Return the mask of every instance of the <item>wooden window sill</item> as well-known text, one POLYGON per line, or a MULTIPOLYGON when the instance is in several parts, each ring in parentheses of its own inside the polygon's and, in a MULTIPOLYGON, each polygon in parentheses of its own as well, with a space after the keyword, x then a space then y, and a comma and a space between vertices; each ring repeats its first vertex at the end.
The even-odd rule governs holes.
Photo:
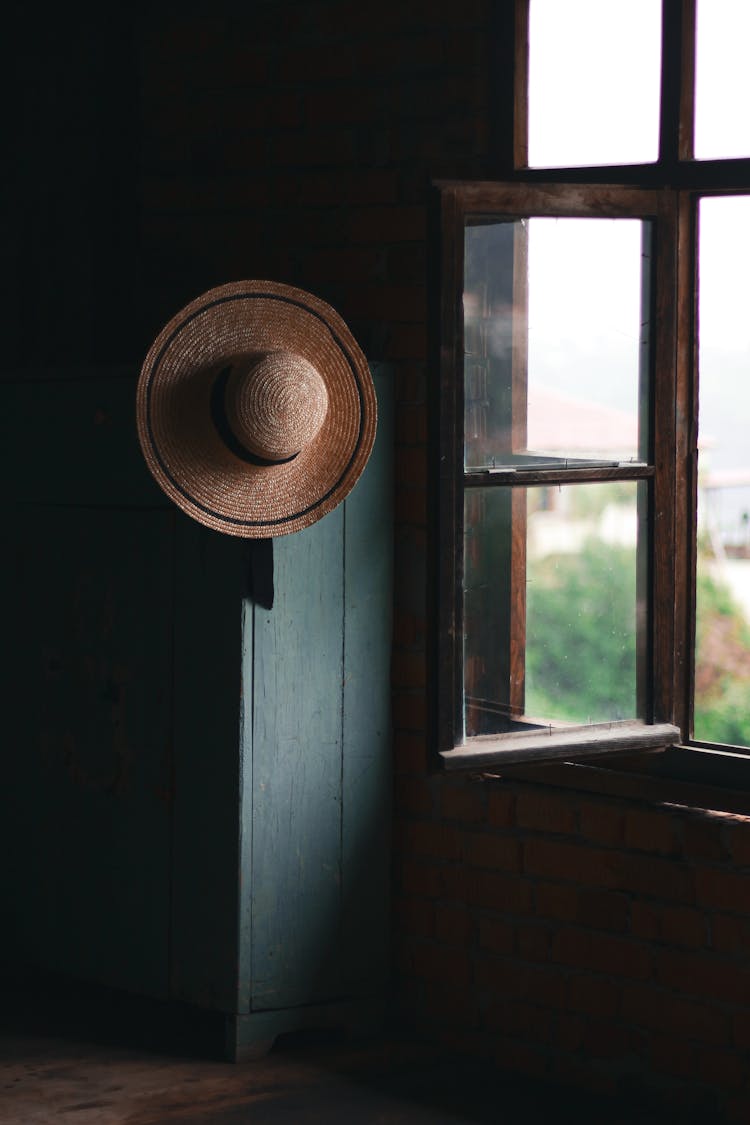
POLYGON ((475 737, 459 747, 439 753, 445 770, 462 770, 497 769, 512 765, 589 759, 611 754, 635 753, 652 750, 663 750, 678 743, 681 737, 679 728, 671 724, 646 724, 638 722, 622 722, 541 730, 537 729, 505 735, 475 737))

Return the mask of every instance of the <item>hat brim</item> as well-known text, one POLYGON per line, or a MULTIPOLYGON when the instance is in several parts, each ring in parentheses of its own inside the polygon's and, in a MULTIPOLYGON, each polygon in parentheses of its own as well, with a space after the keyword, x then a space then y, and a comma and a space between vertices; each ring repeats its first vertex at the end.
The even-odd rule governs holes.
POLYGON ((367 362, 342 318, 329 305, 303 290, 273 282, 245 281, 214 288, 188 305, 167 324, 153 344, 143 364, 137 392, 137 425, 143 455, 158 484, 176 505, 199 522, 218 531, 246 538, 262 538, 293 533, 322 518, 347 496, 365 466, 374 442, 377 411, 374 389, 367 362), (220 373, 242 360, 274 351, 288 351, 301 356, 314 366, 326 384, 329 412, 315 438, 291 460, 276 464, 256 464, 245 458, 225 440, 212 412, 212 393, 220 373))

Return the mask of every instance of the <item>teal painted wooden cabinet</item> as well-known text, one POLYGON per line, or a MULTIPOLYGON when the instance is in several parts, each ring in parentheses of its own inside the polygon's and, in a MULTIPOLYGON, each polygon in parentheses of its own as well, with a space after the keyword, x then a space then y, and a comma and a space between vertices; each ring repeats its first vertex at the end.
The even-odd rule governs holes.
POLYGON ((348 500, 312 528, 274 541, 276 602, 269 612, 244 596, 248 544, 207 531, 166 504, 141 462, 133 428, 133 381, 123 373, 16 385, 3 419, 5 445, 18 482, 13 513, 13 549, 5 560, 7 587, 15 592, 11 612, 15 674, 9 705, 16 721, 6 750, 4 828, 6 900, 11 903, 10 956, 140 994, 180 1000, 224 1014, 230 1058, 261 1048, 282 1031, 329 1024, 371 1026, 383 1001, 387 971, 390 808, 389 666, 392 581, 392 396, 389 370, 373 365, 380 420, 373 456, 348 500), (18 460, 31 435, 45 454, 17 473, 18 460))

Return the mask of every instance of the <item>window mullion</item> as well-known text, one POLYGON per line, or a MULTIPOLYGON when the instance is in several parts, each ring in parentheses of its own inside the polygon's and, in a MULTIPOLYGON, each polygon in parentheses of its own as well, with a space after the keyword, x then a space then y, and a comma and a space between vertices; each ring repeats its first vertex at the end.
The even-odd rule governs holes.
POLYGON ((678 159, 682 161, 692 161, 694 156, 695 67, 696 49, 696 0, 682 0, 680 39, 681 51, 680 69, 678 143, 678 159))
POLYGON ((525 169, 528 165, 528 82, 529 60, 529 0, 516 0, 514 32, 515 45, 514 52, 514 126, 513 161, 515 169, 525 169))
MULTIPOLYGON (((653 485, 653 508, 651 516, 653 567, 652 598, 653 722, 676 721, 674 689, 676 679, 680 674, 675 657, 675 643, 678 621, 684 612, 682 591, 686 577, 686 555, 678 546, 685 534, 684 521, 676 519, 675 504, 684 473, 684 464, 678 463, 678 429, 682 424, 676 392, 678 304, 675 278, 678 267, 678 251, 677 194, 667 190, 660 195, 655 257, 655 291, 652 305, 656 332, 653 359, 654 366, 653 433, 655 475, 653 485)), ((685 452, 680 441, 679 454, 685 452)))
POLYGON ((678 214, 676 283, 677 323, 675 416, 678 421, 676 432, 676 456, 677 480, 675 542, 675 661, 673 690, 675 720, 687 738, 692 732, 692 705, 694 690, 695 618, 695 582, 697 558, 698 444, 697 347, 696 323, 697 303, 697 199, 693 193, 681 192, 677 200, 678 214))
POLYGON ((659 163, 664 183, 682 160, 692 158, 694 71, 694 54, 695 0, 663 0, 662 15, 662 56, 659 163))

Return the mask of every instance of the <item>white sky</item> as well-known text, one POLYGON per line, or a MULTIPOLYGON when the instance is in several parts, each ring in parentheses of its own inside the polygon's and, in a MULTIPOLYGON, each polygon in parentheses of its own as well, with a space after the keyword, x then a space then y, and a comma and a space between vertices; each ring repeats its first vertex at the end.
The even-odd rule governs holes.
MULTIPOLYGON (((537 167, 650 162, 658 157, 658 142, 661 0, 530 0, 529 162, 537 167)), ((530 378, 559 387, 572 382, 596 402, 632 410, 636 388, 632 372, 640 328, 638 279, 631 234, 615 235, 605 228, 641 226, 628 221, 587 220, 575 230, 575 220, 557 220, 558 230, 541 231, 542 220, 533 220, 530 247, 530 378)), ((711 460, 718 468, 750 466, 750 197, 703 199, 700 210, 701 431, 712 439, 711 460)), ((750 155, 750 0, 698 0, 697 19, 695 148, 698 159, 750 155)))
MULTIPOLYGON (((529 161, 532 167, 576 166, 651 162, 658 155, 659 79, 661 43, 661 0, 530 0, 529 161)), ((750 155, 750 67, 747 60, 750 41, 750 0, 697 0, 695 153, 701 159, 750 155)))

